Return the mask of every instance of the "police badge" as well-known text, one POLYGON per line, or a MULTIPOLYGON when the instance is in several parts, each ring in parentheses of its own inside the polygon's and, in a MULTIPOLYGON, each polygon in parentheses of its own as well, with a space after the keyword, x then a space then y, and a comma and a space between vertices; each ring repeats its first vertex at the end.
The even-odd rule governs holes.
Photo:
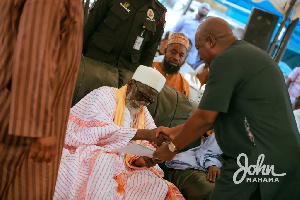
POLYGON ((152 9, 148 9, 147 14, 148 19, 147 17, 147 19, 151 21, 154 21, 154 13, 152 9))

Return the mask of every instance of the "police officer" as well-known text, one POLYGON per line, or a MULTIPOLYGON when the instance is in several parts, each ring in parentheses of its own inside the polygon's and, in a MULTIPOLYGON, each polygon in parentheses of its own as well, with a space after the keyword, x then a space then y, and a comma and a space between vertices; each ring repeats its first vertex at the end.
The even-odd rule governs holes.
MULTIPOLYGON (((156 0, 98 0, 91 6, 87 20, 84 27, 83 50, 83 56, 102 62, 105 66, 109 65, 118 69, 119 77, 118 87, 121 87, 127 80, 121 73, 128 70, 132 73, 140 65, 151 66, 155 53, 164 30, 166 8, 156 0)), ((103 85, 95 86, 93 87, 96 88, 103 85)), ((79 85, 87 84, 83 82, 79 85)), ((79 81, 85 78, 81 78, 79 81)))

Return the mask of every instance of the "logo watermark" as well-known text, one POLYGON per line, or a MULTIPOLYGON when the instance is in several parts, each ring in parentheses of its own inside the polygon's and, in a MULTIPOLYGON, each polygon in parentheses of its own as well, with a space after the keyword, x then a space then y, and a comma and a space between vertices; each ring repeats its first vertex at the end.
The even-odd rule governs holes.
POLYGON ((248 158, 246 154, 242 153, 237 157, 237 163, 240 168, 235 172, 233 176, 233 180, 235 184, 239 184, 243 182, 246 177, 246 182, 279 182, 279 178, 250 178, 245 176, 247 175, 251 176, 256 175, 260 175, 267 176, 271 174, 272 176, 277 177, 285 176, 286 174, 287 173, 276 174, 274 170, 274 165, 267 165, 263 164, 263 163, 265 156, 264 154, 260 154, 258 157, 256 165, 248 165, 248 158), (245 160, 245 165, 244 167, 240 161, 240 160, 243 156, 245 160), (238 180, 237 181, 237 176, 241 173, 242 173, 242 177, 238 180))

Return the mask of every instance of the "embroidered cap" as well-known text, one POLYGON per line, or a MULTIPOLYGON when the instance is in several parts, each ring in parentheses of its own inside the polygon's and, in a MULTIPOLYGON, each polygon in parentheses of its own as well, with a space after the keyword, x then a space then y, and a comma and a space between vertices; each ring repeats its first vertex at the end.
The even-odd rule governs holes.
POLYGON ((184 45, 188 50, 189 48, 189 41, 187 37, 182 33, 175 32, 174 34, 173 32, 169 38, 168 45, 171 44, 177 43, 180 44, 184 45))
POLYGON ((154 89, 159 92, 161 91, 166 81, 165 77, 158 71, 156 69, 142 65, 140 65, 136 70, 132 78, 133 79, 142 83, 154 89))

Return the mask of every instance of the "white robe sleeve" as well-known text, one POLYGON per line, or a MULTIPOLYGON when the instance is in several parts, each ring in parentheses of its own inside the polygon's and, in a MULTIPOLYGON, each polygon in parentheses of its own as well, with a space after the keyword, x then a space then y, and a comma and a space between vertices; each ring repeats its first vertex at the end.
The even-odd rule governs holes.
POLYGON ((136 133, 137 129, 129 128, 125 128, 118 126, 113 122, 116 108, 116 88, 102 87, 93 91, 86 96, 72 108, 70 114, 65 142, 65 147, 71 147, 76 148, 82 145, 97 145, 107 149, 114 149, 126 146, 129 141, 133 138, 136 133))

